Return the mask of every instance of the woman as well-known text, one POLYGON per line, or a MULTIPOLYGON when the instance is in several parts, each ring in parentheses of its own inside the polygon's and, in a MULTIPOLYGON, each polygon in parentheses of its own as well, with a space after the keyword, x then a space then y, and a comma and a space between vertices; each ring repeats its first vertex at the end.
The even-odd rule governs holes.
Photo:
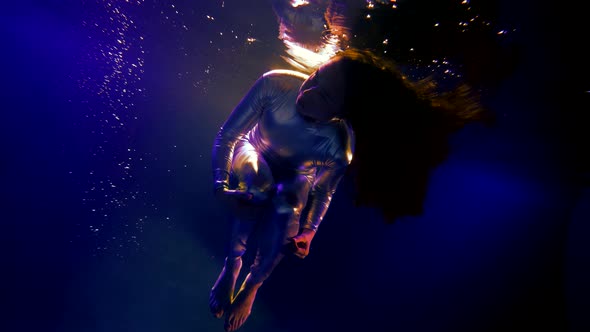
POLYGON ((348 49, 339 53, 309 76, 289 70, 270 71, 259 78, 231 114, 219 131, 213 148, 214 192, 232 208, 234 223, 227 257, 223 268, 210 293, 210 309, 217 318, 226 314, 225 329, 232 332, 242 326, 250 314, 258 289, 284 256, 291 253, 301 258, 308 256, 311 243, 342 177, 349 173, 356 185, 355 203, 382 209, 386 221, 392 221, 401 215, 420 214, 429 170, 443 160, 446 152, 446 137, 470 120, 481 119, 481 108, 467 87, 461 86, 447 93, 436 93, 433 81, 428 79, 413 83, 403 76, 394 63, 376 56, 369 50, 348 49), (256 258, 234 298, 234 290, 249 237, 254 229, 260 234, 256 258))

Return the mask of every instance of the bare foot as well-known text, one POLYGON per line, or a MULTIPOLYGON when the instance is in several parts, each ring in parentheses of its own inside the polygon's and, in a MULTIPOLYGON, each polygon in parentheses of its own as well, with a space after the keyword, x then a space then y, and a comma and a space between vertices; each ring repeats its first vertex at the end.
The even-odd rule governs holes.
POLYGON ((229 332, 239 329, 245 322, 249 316, 257 293, 257 291, 261 284, 254 285, 245 283, 240 290, 233 301, 226 318, 225 325, 225 330, 229 332))
POLYGON ((237 278, 242 265, 242 261, 240 257, 235 258, 226 258, 224 266, 210 293, 209 304, 211 312, 216 318, 220 318, 223 316, 224 312, 233 300, 233 295, 237 278))

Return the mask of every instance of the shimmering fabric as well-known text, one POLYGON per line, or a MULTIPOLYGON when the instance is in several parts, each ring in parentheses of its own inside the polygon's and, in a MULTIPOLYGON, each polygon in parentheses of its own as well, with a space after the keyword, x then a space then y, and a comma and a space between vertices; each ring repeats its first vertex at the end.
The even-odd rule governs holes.
POLYGON ((263 201, 272 197, 273 207, 276 215, 288 216, 288 223, 298 223, 301 211, 308 205, 307 214, 303 219, 301 227, 317 229, 328 208, 331 199, 339 182, 351 160, 354 140, 351 130, 345 121, 336 119, 323 123, 314 122, 301 116, 296 110, 295 103, 300 87, 306 76, 297 72, 285 70, 269 71, 259 78, 234 110, 218 132, 212 152, 212 168, 214 172, 215 186, 222 186, 247 190, 254 195, 254 201, 263 201))

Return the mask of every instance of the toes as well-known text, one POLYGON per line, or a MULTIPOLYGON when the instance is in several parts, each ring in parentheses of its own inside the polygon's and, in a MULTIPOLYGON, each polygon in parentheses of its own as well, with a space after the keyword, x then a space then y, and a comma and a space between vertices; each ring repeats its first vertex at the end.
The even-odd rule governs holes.
POLYGON ((241 316, 237 317, 232 315, 229 315, 226 320, 225 323, 224 327, 225 331, 230 332, 234 331, 240 328, 245 322, 248 317, 249 316, 241 316))
POLYGON ((224 306, 222 305, 212 296, 210 299, 209 304, 211 313, 217 318, 221 318, 223 316, 224 312, 224 306))
POLYGON ((233 331, 232 325, 231 321, 233 321, 232 317, 228 317, 225 322, 224 327, 225 331, 229 332, 233 331))
POLYGON ((219 318, 221 318, 223 316, 223 312, 224 312, 222 308, 215 306, 210 306, 210 310, 214 317, 219 318))
POLYGON ((235 328, 237 329, 242 326, 246 319, 246 317, 242 317, 244 318, 239 319, 237 323, 235 324, 235 328))

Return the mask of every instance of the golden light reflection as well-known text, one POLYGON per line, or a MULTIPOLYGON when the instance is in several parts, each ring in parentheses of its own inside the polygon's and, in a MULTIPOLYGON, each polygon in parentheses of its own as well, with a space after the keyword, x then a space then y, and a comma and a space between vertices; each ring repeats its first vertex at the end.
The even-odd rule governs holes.
POLYGON ((325 42, 317 51, 313 51, 298 43, 286 39, 282 40, 287 48, 286 52, 289 56, 283 56, 283 59, 295 67, 307 73, 311 73, 312 72, 321 65, 326 62, 338 52, 341 50, 338 44, 338 38, 335 36, 331 36, 325 42))
POLYGON ((281 6, 280 0, 276 1, 275 11, 279 18, 279 37, 283 42, 286 48, 286 53, 282 58, 297 70, 308 74, 312 72, 342 49, 343 42, 347 40, 348 27, 343 13, 345 8, 342 4, 330 1, 318 0, 289 0, 286 6, 281 6))
POLYGON ((249 150, 245 155, 245 162, 251 165, 251 166, 255 173, 258 173, 258 156, 255 150, 249 150))
POLYGON ((295 0, 291 1, 291 3, 292 7, 296 7, 306 5, 310 4, 309 3, 309 1, 301 0, 295 0))

